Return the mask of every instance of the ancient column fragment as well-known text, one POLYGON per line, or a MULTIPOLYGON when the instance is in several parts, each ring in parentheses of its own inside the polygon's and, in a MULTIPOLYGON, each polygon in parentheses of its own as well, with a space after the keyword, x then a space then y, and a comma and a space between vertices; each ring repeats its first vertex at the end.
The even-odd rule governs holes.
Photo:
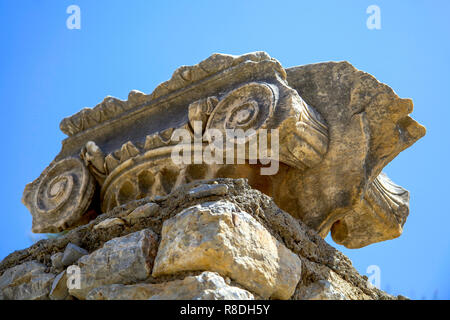
MULTIPOLYGON (((62 121, 59 128, 69 136, 63 142, 61 151, 37 179, 26 186, 22 200, 33 216, 33 232, 60 232, 86 223, 97 215, 142 198, 168 195, 176 187, 196 180, 218 178, 246 178, 251 185, 274 199, 277 205, 315 230, 324 238, 331 229, 336 242, 354 248, 400 236, 408 213, 408 193, 385 178, 381 171, 398 153, 410 146, 425 134, 425 129, 407 115, 412 111, 412 100, 399 98, 391 88, 346 62, 328 62, 284 69, 279 62, 262 51, 238 56, 215 54, 195 66, 183 66, 176 70, 171 79, 161 84, 149 95, 133 90, 125 101, 109 96, 92 109, 86 108, 62 121), (225 146, 225 138, 221 154, 214 148, 217 137, 225 137, 230 133, 246 133, 225 146), (172 154, 181 148, 191 151, 183 161, 174 161, 172 154), (238 152, 240 144, 245 146, 243 154, 238 152), (206 155, 214 155, 214 162, 206 155), (180 135, 182 129, 185 134, 182 140, 180 135)), ((122 224, 121 220, 114 220, 114 224, 122 224)))
POLYGON ((291 192, 285 201, 279 201, 280 206, 319 232, 320 236, 325 237, 335 223, 333 236, 338 242, 350 247, 359 247, 399 236, 409 211, 409 199, 408 192, 392 183, 381 171, 394 157, 425 135, 425 128, 408 116, 413 110, 412 100, 399 98, 390 87, 377 81, 373 76, 358 70, 347 62, 328 62, 291 68, 287 69, 289 84, 301 94, 303 99, 318 110, 329 126, 329 141, 328 150, 321 163, 311 169, 297 175, 294 183, 289 184, 291 192), (379 203, 373 209, 367 206, 375 203, 379 203), (291 199, 295 204, 288 204, 291 199))

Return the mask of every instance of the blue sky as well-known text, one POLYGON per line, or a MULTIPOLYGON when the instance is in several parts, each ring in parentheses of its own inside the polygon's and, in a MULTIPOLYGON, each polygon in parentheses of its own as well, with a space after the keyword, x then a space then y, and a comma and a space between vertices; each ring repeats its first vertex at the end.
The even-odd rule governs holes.
POLYGON ((447 163, 450 155, 448 123, 450 108, 448 96, 450 81, 449 1, 383 1, 377 0, 339 1, 162 1, 14 0, 0 0, 0 91, 2 104, 1 137, 4 146, 1 161, 3 180, 1 187, 2 205, 0 231, 0 260, 12 251, 30 246, 31 216, 20 200, 25 184, 35 179, 59 152, 64 135, 59 130, 59 121, 85 107, 93 107, 107 95, 125 99, 132 88, 149 93, 161 82, 167 80, 178 66, 195 64, 215 52, 238 54, 262 50, 279 60, 284 67, 334 60, 348 60, 357 68, 370 73, 393 88, 399 96, 412 98, 416 107, 412 116, 428 128, 426 136, 391 162, 385 170, 393 180, 411 192, 410 216, 400 238, 351 251, 334 244, 351 258, 356 268, 364 275, 369 265, 378 265, 381 270, 381 288, 393 294, 403 294, 415 299, 450 298, 450 241, 447 228, 450 223, 450 210, 447 204, 450 178, 447 163), (74 3, 81 8, 81 30, 69 30, 66 26, 66 8, 74 3), (373 3, 381 8, 381 30, 368 30, 366 8, 373 3))

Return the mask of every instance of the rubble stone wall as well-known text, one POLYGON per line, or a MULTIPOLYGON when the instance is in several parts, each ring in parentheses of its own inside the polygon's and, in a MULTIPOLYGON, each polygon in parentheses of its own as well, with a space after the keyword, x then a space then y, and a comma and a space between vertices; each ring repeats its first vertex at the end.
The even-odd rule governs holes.
POLYGON ((27 249, 12 253, 0 263, 0 299, 95 299, 283 299, 308 300, 323 299, 397 299, 367 284, 367 277, 362 276, 353 268, 350 260, 323 240, 320 236, 300 221, 278 208, 271 198, 250 187, 245 179, 216 179, 195 182, 180 187, 167 196, 141 199, 116 208, 58 238, 42 240, 27 249), (74 288, 69 282, 71 266, 77 266, 81 272, 79 286, 74 288))

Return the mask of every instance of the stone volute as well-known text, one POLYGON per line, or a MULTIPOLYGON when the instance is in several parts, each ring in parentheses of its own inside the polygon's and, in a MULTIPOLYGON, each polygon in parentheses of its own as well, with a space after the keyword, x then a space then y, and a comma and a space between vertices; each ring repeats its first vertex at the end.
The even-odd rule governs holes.
MULTIPOLYGON (((33 216, 33 233, 59 232, 86 223, 96 215, 137 199, 167 195, 176 187, 196 180, 218 178, 247 178, 251 186, 272 197, 278 206, 316 231, 324 238, 330 231, 335 241, 352 249, 398 237, 409 213, 409 193, 391 181, 381 170, 397 155, 425 135, 425 129, 408 115, 412 110, 412 100, 398 97, 391 88, 346 62, 327 62, 284 69, 279 62, 262 51, 238 56, 215 54, 195 66, 183 66, 176 70, 171 79, 161 84, 150 95, 131 90, 126 102, 109 96, 92 109, 87 108, 61 121, 60 128, 68 137, 63 141, 62 150, 36 180, 26 186, 22 200, 33 216), (190 134, 188 143, 194 153, 206 154, 212 138, 207 133, 213 129, 225 135, 230 130, 239 129, 246 132, 244 145, 250 146, 250 142, 265 137, 269 146, 265 153, 233 153, 232 160, 213 163, 192 158, 188 163, 176 163, 171 156, 175 148, 180 148, 179 128, 190 134), (276 162, 276 171, 265 175, 269 161, 276 162)), ((237 148, 233 143, 224 150, 237 148)))

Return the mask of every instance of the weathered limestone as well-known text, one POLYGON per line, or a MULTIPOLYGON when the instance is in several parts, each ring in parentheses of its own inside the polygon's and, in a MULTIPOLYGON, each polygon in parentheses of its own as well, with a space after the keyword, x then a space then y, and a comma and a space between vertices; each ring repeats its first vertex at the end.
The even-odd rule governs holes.
POLYGON ((124 224, 125 223, 124 220, 123 220, 119 218, 110 218, 112 219, 107 219, 94 226, 94 229, 106 229, 110 228, 114 226, 119 226, 124 224))
POLYGON ((69 243, 65 249, 61 262, 63 266, 68 266, 76 262, 83 256, 88 254, 88 251, 75 245, 71 243, 69 243))
POLYGON ((161 84, 149 95, 136 91, 131 91, 126 102, 109 96, 93 109, 85 109, 61 122, 60 129, 69 136, 63 142, 62 150, 36 180, 26 186, 22 200, 33 216, 33 232, 70 232, 55 239, 42 241, 28 249, 14 253, 0 263, 0 299, 254 299, 392 299, 389 295, 368 286, 366 282, 353 268, 350 261, 323 241, 330 231, 335 242, 350 248, 358 248, 400 236, 409 213, 409 193, 389 179, 381 170, 399 153, 425 135, 425 129, 411 118, 412 101, 398 97, 391 88, 346 62, 329 62, 284 69, 279 62, 262 51, 239 56, 215 54, 198 64, 177 69, 170 80, 161 84), (67 287, 69 265, 80 266, 82 287, 67 287), (235 135, 240 131, 246 133, 236 140, 228 140, 217 150, 218 137, 235 135), (171 156, 180 149, 189 153, 179 162, 171 156))
POLYGON ((237 287, 228 285, 222 277, 216 273, 210 272, 204 272, 197 276, 189 276, 181 280, 177 280, 156 284, 144 283, 132 285, 126 285, 116 284, 104 286, 95 289, 90 292, 87 297, 88 300, 183 300, 254 300, 254 295, 247 291, 237 287))
POLYGON ((301 288, 299 294, 299 298, 303 300, 348 300, 348 298, 334 287, 333 284, 326 280, 320 280, 313 283, 306 287, 301 288))
POLYGON ((57 270, 59 271, 68 266, 77 262, 80 258, 88 253, 88 251, 84 249, 79 247, 72 243, 68 243, 64 251, 65 252, 58 252, 54 254, 50 257, 53 270, 57 270))
POLYGON ((29 261, 6 270, 0 277, 0 298, 6 300, 44 300, 48 299, 49 292, 55 275, 50 273, 45 273, 46 266, 36 261, 29 261))
POLYGON ((146 203, 146 204, 139 207, 134 210, 129 214, 125 217, 125 220, 130 222, 131 223, 138 221, 139 219, 143 219, 148 218, 154 214, 156 214, 160 208, 158 204, 151 202, 153 203, 146 203))
POLYGON ((51 292, 50 290, 49 298, 52 300, 65 300, 69 298, 69 291, 67 285, 67 280, 68 280, 66 271, 65 270, 59 274, 55 277, 51 287, 51 292))
POLYGON ((307 171, 298 175, 294 183, 285 185, 292 190, 284 196, 286 200, 277 201, 280 207, 302 220, 324 237, 336 222, 335 237, 342 244, 357 247, 399 236, 408 211, 406 206, 380 206, 374 210, 361 209, 369 198, 397 198, 384 178, 379 176, 383 168, 400 152, 410 146, 425 134, 425 128, 407 115, 412 112, 413 106, 411 99, 400 99, 391 88, 377 81, 374 77, 355 68, 347 62, 328 62, 291 68, 286 70, 289 85, 299 92, 308 104, 312 105, 323 116, 329 127, 329 142, 328 150, 321 163, 307 171), (360 221, 365 227, 367 235, 363 241, 359 240, 356 231, 342 231, 346 227, 353 230, 358 229, 355 221, 360 221), (350 215, 354 216, 351 225, 347 225, 346 216, 350 219, 350 215), (374 195, 367 195, 365 190, 373 190, 374 195), (375 183, 380 186, 370 186, 375 183))
POLYGON ((389 240, 398 237, 403 232, 402 228, 409 214, 409 192, 393 183, 383 172, 369 185, 364 197, 359 204, 354 207, 352 211, 346 215, 340 220, 334 223, 331 230, 332 237, 335 242, 344 245, 348 248, 359 248, 370 244, 374 242, 389 240))
POLYGON ((211 196, 218 195, 218 196, 226 194, 228 190, 227 186, 223 184, 215 184, 211 185, 207 184, 203 184, 189 191, 189 196, 196 198, 201 198, 207 196, 211 196))
POLYGON ((116 283, 132 283, 138 281, 144 280, 150 275, 156 253, 157 245, 157 236, 149 228, 144 230, 130 234, 126 236, 112 239, 104 244, 103 247, 88 255, 82 257, 78 262, 81 272, 81 284, 80 288, 69 288, 69 293, 74 296, 80 299, 84 299, 91 289, 104 285, 116 283))
MULTIPOLYGON (((216 54, 194 66, 185 66, 176 70, 171 79, 160 85, 149 95, 136 91, 130 92, 127 102, 109 97, 92 109, 87 108, 61 122, 61 130, 69 136, 63 143, 61 152, 39 178, 25 188, 23 201, 33 214, 33 232, 59 232, 87 222, 99 214, 98 207, 104 212, 137 199, 167 195, 175 188, 187 182, 218 177, 247 178, 252 186, 272 197, 279 206, 325 237, 330 230, 335 241, 350 248, 356 248, 397 237, 401 234, 409 211, 409 192, 393 184, 381 171, 398 153, 410 146, 425 134, 425 129, 407 115, 412 111, 412 100, 399 98, 390 87, 379 82, 372 76, 356 69, 347 62, 328 62, 284 69, 279 62, 262 51, 239 56, 216 54), (224 134, 228 130, 247 130, 248 134, 244 140, 248 149, 250 140, 260 137, 263 131, 268 130, 267 142, 279 138, 279 143, 268 147, 268 154, 253 154, 248 150, 242 155, 232 155, 233 164, 209 163, 204 159, 190 164, 176 163, 169 157, 179 142, 175 133, 177 129, 186 129, 191 138, 203 140, 204 144, 191 149, 205 153, 213 139, 206 132, 212 128, 224 134), (278 171, 271 175, 260 175, 265 166, 262 160, 276 160, 278 171)), ((191 196, 203 192, 219 194, 226 191, 216 186, 209 190, 196 190, 191 196)), ((223 155, 235 147, 236 141, 223 155)))
POLYGON ((64 266, 62 262, 62 259, 64 255, 64 252, 57 252, 51 256, 51 261, 53 269, 58 270, 64 268, 64 266))
POLYGON ((182 271, 203 270, 215 271, 234 280, 264 298, 290 299, 301 276, 301 262, 299 258, 271 235, 265 228, 247 213, 242 211, 232 203, 223 201, 205 203, 184 210, 174 217, 165 221, 162 231, 161 242, 153 271, 153 277, 182 271))
MULTIPOLYGON (((258 299, 262 297, 245 283, 260 283, 262 275, 273 275, 274 242, 279 244, 301 260, 301 273, 286 271, 285 279, 292 279, 298 274, 300 278, 290 299, 306 299, 316 286, 312 283, 330 283, 332 290, 342 294, 345 299, 396 299, 391 296, 369 285, 366 278, 359 275, 353 267, 350 260, 328 244, 299 220, 278 208, 271 198, 250 187, 244 179, 216 179, 194 182, 180 187, 167 196, 133 201, 97 217, 91 222, 56 238, 43 240, 27 249, 15 252, 0 262, 0 278, 17 273, 12 271, 20 265, 35 260, 53 272, 52 256, 57 252, 63 253, 70 242, 92 253, 79 259, 81 277, 88 275, 87 279, 81 281, 81 292, 76 298, 67 291, 67 284, 61 271, 74 275, 73 270, 53 270, 60 274, 48 286, 50 299, 86 299, 97 289, 110 297, 126 296, 145 299, 150 296, 149 289, 176 288, 168 283, 198 276, 202 272, 215 271, 210 269, 170 273, 153 277, 148 266, 140 258, 143 237, 138 235, 151 229, 160 240, 166 220, 172 225, 188 212, 196 211, 192 208, 204 208, 192 216, 207 218, 218 223, 200 224, 191 219, 184 219, 192 223, 188 229, 186 239, 196 234, 203 235, 205 230, 214 230, 215 225, 221 232, 212 232, 210 239, 204 238, 206 244, 213 244, 216 238, 227 240, 227 235, 244 239, 246 241, 228 241, 223 247, 233 259, 248 255, 248 264, 243 263, 246 259, 236 259, 238 270, 230 268, 236 274, 247 274, 249 279, 240 280, 217 271, 228 286, 237 287, 248 292, 258 299), (227 193, 219 196, 206 194, 199 198, 190 196, 192 190, 207 189, 206 185, 226 185, 227 193), (103 221, 112 218, 128 220, 126 224, 107 228, 93 228, 103 221), (150 206, 157 209, 150 214, 136 219, 125 219, 132 213, 146 211, 150 206), (216 203, 226 203, 230 210, 210 210, 216 203), (257 272, 252 272, 259 262, 265 265, 257 272), (138 278, 136 270, 144 270, 138 278), (277 240, 267 238, 267 232, 277 240), (233 220, 231 212, 239 218, 233 220), (84 260, 89 265, 81 265, 84 260), (240 225, 234 228, 236 221, 240 225)), ((195 298, 232 298, 228 287, 223 287, 227 291, 213 289, 200 292, 195 298)), ((290 281, 277 279, 279 287, 270 290, 289 292, 283 284, 290 281)), ((322 298, 331 297, 324 285, 316 296, 322 298)), ((158 255, 164 255, 163 241, 161 241, 158 255)), ((168 293, 179 294, 183 292, 181 288, 168 293)), ((286 259, 277 259, 277 263, 282 265, 286 259)), ((212 266, 220 265, 226 260, 222 259, 212 266)), ((196 254, 202 260, 206 255, 196 254)), ((148 256, 156 257, 156 251, 148 256)), ((157 291, 155 298, 162 292, 157 291)), ((267 288, 266 282, 261 288, 267 288)), ((211 250, 215 255, 218 250, 211 250)))

